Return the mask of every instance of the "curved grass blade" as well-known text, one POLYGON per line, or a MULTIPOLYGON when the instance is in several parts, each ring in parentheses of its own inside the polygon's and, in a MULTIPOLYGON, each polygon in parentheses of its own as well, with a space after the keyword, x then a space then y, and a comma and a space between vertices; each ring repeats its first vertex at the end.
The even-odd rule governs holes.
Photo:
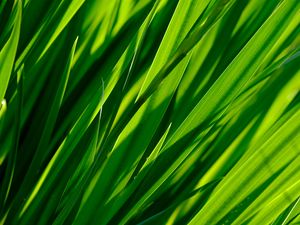
POLYGON ((5 211, 6 203, 8 196, 10 193, 11 186, 14 175, 14 170, 15 170, 17 154, 19 146, 20 132, 21 127, 20 126, 21 117, 22 113, 23 97, 23 69, 21 66, 21 68, 18 72, 18 82, 17 86, 18 86, 17 92, 18 104, 18 109, 17 107, 15 118, 14 137, 11 151, 9 153, 8 159, 8 163, 6 169, 6 171, 2 186, 1 185, 0 204, 4 208, 0 207, 0 212, 4 212, 5 211))
POLYGON ((22 14, 22 4, 20 0, 16 0, 15 3, 15 7, 16 13, 14 22, 14 26, 10 36, 8 40, 0 52, 0 100, 2 101, 5 95, 8 84, 13 68, 17 49, 20 33, 21 22, 22 14))

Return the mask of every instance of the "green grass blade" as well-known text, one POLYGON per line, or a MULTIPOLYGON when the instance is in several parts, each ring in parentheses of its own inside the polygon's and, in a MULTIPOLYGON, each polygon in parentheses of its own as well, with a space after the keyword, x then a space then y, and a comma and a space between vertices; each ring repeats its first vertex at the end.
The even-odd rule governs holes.
POLYGON ((21 15, 22 9, 21 1, 17 0, 19 1, 15 1, 15 6, 16 14, 14 22, 14 26, 10 36, 8 40, 0 52, 0 98, 2 101, 5 95, 8 84, 11 74, 13 70, 14 63, 17 49, 20 32, 22 13, 21 15))

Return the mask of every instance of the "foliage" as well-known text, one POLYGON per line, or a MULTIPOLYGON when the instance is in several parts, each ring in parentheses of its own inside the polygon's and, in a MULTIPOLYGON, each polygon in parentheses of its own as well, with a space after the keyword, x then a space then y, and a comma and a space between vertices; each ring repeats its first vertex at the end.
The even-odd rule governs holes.
POLYGON ((0 152, 0 224, 76 224, 201 224, 205 225, 222 224, 300 224, 300 19, 300 2, 296 0, 136 0, 2 0, 0 4, 0 152))

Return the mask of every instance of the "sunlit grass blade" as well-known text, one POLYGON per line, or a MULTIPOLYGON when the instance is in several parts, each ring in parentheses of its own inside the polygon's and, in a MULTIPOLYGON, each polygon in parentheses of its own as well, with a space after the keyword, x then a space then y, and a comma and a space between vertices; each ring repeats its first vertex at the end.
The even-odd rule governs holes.
POLYGON ((5 95, 9 80, 12 72, 13 72, 13 68, 17 49, 19 39, 21 23, 22 11, 22 7, 21 2, 20 0, 16 0, 15 3, 14 10, 16 10, 16 12, 14 20, 14 26, 11 32, 10 36, 8 40, 1 50, 0 53, 0 97, 1 101, 2 101, 5 95))
POLYGON ((300 5, 297 0, 250 0, 246 1, 228 0, 81 0, 2 0, 0 6, 0 225, 51 224, 101 225, 124 224, 183 224, 212 225, 231 224, 235 225, 296 224, 300 221, 299 187, 300 173, 299 143, 300 133, 300 25, 300 5))

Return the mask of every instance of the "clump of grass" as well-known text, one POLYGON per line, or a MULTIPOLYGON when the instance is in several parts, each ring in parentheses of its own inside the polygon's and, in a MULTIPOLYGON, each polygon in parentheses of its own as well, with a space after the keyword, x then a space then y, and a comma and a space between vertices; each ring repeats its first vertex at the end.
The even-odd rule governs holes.
POLYGON ((1 224, 166 224, 300 224, 300 74, 299 23, 300 3, 295 0, 252 0, 246 1, 224 0, 72 0, 24 0, 4 1, 0 3, 0 216, 1 224))

